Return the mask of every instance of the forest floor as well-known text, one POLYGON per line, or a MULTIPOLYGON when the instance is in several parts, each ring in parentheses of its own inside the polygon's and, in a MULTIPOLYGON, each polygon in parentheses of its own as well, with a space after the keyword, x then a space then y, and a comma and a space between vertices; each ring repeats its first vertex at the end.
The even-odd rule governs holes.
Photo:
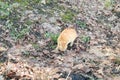
POLYGON ((0 80, 119 80, 120 78, 120 1, 118 0, 60 0, 14 0, 10 1, 2 0, 0 2, 0 61, 0 80), (68 49, 64 52, 55 53, 51 51, 57 47, 57 39, 61 31, 70 25, 76 25, 78 37, 75 41, 73 46, 71 48, 68 44, 68 49))

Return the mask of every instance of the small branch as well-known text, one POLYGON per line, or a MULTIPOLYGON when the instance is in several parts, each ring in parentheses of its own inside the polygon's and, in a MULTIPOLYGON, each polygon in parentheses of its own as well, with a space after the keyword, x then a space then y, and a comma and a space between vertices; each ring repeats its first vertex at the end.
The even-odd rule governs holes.
POLYGON ((69 74, 70 76, 71 72, 70 70, 65 80, 68 80, 69 74))

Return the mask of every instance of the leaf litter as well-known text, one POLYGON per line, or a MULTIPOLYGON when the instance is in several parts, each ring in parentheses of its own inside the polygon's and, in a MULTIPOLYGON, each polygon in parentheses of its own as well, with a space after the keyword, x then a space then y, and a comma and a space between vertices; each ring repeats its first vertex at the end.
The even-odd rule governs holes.
MULTIPOLYGON (((40 14, 37 9, 36 7, 36 10, 26 10, 25 14, 21 16, 20 22, 24 23, 27 19, 30 19, 33 23, 31 24, 30 33, 27 33, 23 38, 18 40, 19 41, 14 41, 10 36, 9 34, 10 32, 4 28, 2 23, 0 25, 0 79, 2 80, 6 79, 19 80, 100 80, 118 80, 120 77, 119 78, 120 72, 120 38, 120 25, 119 14, 120 14, 119 10, 120 10, 118 6, 119 5, 119 1, 114 2, 118 5, 112 6, 113 10, 108 4, 107 8, 104 3, 110 4, 111 3, 107 3, 107 0, 103 1, 99 0, 98 1, 94 0, 92 2, 88 1, 80 0, 74 0, 76 1, 69 0, 63 1, 65 0, 59 0, 58 3, 66 8, 70 8, 76 10, 76 9, 81 11, 80 12, 76 14, 76 20, 80 20, 78 21, 84 23, 78 23, 77 30, 79 36, 74 43, 73 47, 68 47, 68 50, 64 52, 55 53, 51 51, 56 47, 57 44, 52 41, 51 37, 47 37, 45 36, 47 32, 54 33, 58 33, 69 24, 70 24, 69 22, 67 23, 63 22, 61 18, 56 11, 54 16, 48 16, 47 13, 48 12, 47 10, 51 8, 49 5, 48 9, 44 9, 43 9, 46 13, 44 14, 40 14)), ((45 4, 48 4, 48 2, 44 2, 46 0, 42 0, 45 4)), ((61 14, 66 11, 62 10, 61 14)), ((73 22, 70 23, 73 24, 74 24, 74 20, 73 22)))

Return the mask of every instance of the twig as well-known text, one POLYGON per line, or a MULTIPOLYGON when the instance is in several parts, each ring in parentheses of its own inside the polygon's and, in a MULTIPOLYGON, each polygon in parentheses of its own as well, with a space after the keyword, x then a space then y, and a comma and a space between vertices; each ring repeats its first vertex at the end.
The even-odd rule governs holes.
POLYGON ((68 80, 68 78, 71 73, 71 71, 69 71, 69 73, 66 78, 65 80, 68 80))

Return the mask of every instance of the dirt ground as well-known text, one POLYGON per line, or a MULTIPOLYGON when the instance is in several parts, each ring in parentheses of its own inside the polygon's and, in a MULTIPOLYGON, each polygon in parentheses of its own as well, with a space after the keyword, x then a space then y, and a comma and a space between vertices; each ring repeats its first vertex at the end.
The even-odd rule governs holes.
MULTIPOLYGON (((18 7, 16 11, 19 11, 14 13, 14 9, 11 15, 7 17, 6 22, 5 19, 0 19, 0 76, 0 80, 119 80, 120 78, 120 1, 118 0, 73 0, 75 1, 69 0, 56 0, 49 4, 43 0, 41 0, 43 5, 36 4, 27 6, 27 10, 22 13, 20 12, 24 9, 18 7), (73 46, 71 48, 68 44, 68 49, 64 52, 60 51, 57 53, 51 52, 56 48, 57 44, 56 40, 61 31, 70 25, 76 25, 76 29, 78 34, 78 36, 75 41, 73 46), (18 34, 17 33, 13 33, 17 39, 11 36, 11 32, 15 27, 10 28, 10 25, 17 25, 16 30, 20 31, 23 27, 20 26, 26 26, 30 30, 25 29, 18 34), (13 18, 13 24, 10 24, 11 18, 13 18), (114 1, 111 3, 108 1, 114 1), (49 6, 43 6, 47 4, 49 6), (17 17, 20 15, 19 19, 17 17), (72 11, 72 13, 68 11, 72 11), (41 12, 44 11, 44 13, 41 12), (9 25, 6 24, 9 23, 9 25), (25 35, 22 34, 25 33, 25 35)), ((15 9, 18 4, 14 4, 15 9)))

